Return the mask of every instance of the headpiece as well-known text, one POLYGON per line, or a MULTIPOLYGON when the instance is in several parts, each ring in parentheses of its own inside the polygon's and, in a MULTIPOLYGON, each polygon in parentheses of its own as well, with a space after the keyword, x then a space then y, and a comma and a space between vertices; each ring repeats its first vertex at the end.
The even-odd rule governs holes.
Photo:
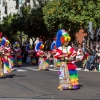
POLYGON ((10 43, 8 39, 6 37, 2 37, 1 44, 1 45, 5 46, 5 44, 9 44, 10 43))
POLYGON ((67 32, 63 29, 59 30, 58 31, 56 37, 56 44, 57 48, 63 45, 66 41, 69 42, 70 42, 71 38, 67 32))
POLYGON ((14 42, 14 47, 19 47, 20 46, 18 41, 14 42))
POLYGON ((44 47, 43 43, 41 41, 35 45, 35 50, 37 53, 38 50, 42 50, 44 47))
POLYGON ((51 50, 56 49, 56 41, 53 41, 51 45, 51 50))
POLYGON ((28 45, 27 46, 27 50, 32 49, 32 45, 30 44, 28 45))

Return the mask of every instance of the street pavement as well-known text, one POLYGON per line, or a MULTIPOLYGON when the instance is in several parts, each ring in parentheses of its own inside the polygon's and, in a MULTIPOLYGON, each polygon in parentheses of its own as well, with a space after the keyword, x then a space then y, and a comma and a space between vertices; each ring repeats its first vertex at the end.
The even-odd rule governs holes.
POLYGON ((76 90, 62 90, 62 91, 57 89, 59 83, 58 74, 58 69, 54 69, 53 67, 49 67, 49 70, 47 71, 38 71, 38 66, 30 66, 25 64, 24 63, 22 67, 14 67, 11 73, 10 74, 0 78, 0 100, 45 100, 43 99, 52 100, 84 100, 89 99, 87 100, 94 99, 92 100, 100 99, 100 73, 98 72, 91 72, 80 70, 82 71, 78 71, 79 77, 80 89, 76 90))

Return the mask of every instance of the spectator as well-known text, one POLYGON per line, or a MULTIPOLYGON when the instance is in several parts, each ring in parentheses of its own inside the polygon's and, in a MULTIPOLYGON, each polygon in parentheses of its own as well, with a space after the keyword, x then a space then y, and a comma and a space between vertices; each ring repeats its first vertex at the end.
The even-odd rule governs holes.
POLYGON ((81 70, 82 66, 83 53, 82 50, 81 44, 78 45, 76 60, 75 65, 78 67, 77 70, 81 70))
POLYGON ((87 68, 90 72, 91 69, 91 72, 94 68, 93 69, 95 62, 95 57, 93 56, 93 52, 89 52, 89 57, 86 63, 86 70, 87 68))
POLYGON ((96 51, 97 53, 96 52, 97 58, 100 58, 100 42, 99 42, 96 47, 96 51))

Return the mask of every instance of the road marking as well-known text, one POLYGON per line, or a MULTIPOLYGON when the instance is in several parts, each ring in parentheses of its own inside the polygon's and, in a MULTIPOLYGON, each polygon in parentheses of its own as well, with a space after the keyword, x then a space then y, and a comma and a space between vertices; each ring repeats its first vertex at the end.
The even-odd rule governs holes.
POLYGON ((16 70, 19 72, 23 72, 27 70, 20 69, 16 70))
MULTIPOLYGON (((25 69, 37 71, 40 71, 38 69, 31 67, 22 67, 25 69)), ((59 70, 53 69, 49 69, 48 70, 53 71, 57 71, 59 70)))
POLYGON ((31 67, 24 67, 24 69, 33 70, 38 71, 38 69, 35 69, 31 67))
MULTIPOLYGON (((33 71, 40 71, 38 70, 38 67, 21 67, 19 68, 19 67, 14 67, 13 69, 11 69, 12 71, 24 72, 28 70, 33 70, 33 71), (21 68, 23 68, 21 69, 21 68)), ((49 69, 48 69, 49 71, 59 71, 59 69, 54 69, 49 67, 49 69)), ((94 71, 85 71, 85 70, 78 70, 78 71, 85 71, 85 72, 94 72, 94 71)))
POLYGON ((50 69, 48 70, 55 71, 60 71, 55 69, 50 69))

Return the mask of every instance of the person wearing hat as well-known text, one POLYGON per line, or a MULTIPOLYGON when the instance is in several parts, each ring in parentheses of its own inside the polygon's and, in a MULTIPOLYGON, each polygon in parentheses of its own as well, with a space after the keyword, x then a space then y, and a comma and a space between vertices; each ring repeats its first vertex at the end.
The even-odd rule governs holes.
POLYGON ((18 41, 16 41, 15 43, 14 41, 13 47, 14 59, 15 63, 14 61, 15 65, 16 66, 21 66, 22 64, 22 59, 20 46, 18 41))
MULTIPOLYGON (((56 45, 56 38, 54 38, 53 42, 51 44, 51 54, 54 56, 56 53, 57 48, 56 45)), ((53 65, 54 69, 56 69, 58 65, 57 60, 58 59, 53 57, 53 65)))
POLYGON ((4 46, 1 46, 2 40, 1 36, 0 38, 0 76, 2 76, 4 74, 3 69, 3 64, 2 60, 3 56, 4 46))
POLYGON ((32 64, 32 59, 33 53, 33 49, 32 45, 29 45, 28 48, 27 52, 28 50, 28 54, 26 62, 30 65, 32 64))
POLYGON ((2 38, 0 49, 1 47, 2 49, 2 58, 1 62, 2 60, 2 65, 3 71, 2 76, 6 74, 9 74, 10 73, 12 68, 13 68, 13 60, 14 60, 12 56, 11 55, 12 49, 11 51, 10 44, 9 40, 5 37, 2 38))
POLYGON ((44 45, 42 41, 41 41, 35 45, 36 56, 38 56, 39 57, 38 62, 39 65, 38 70, 48 70, 48 66, 49 66, 47 57, 46 56, 44 50, 43 52, 44 45))
POLYGON ((70 46, 69 47, 69 43, 71 39, 71 38, 67 32, 63 29, 59 30, 58 31, 56 37, 56 43, 57 51, 54 57, 58 59, 60 59, 60 67, 58 72, 59 76, 59 84, 58 89, 63 90, 67 90, 65 89, 70 90, 75 90, 79 88, 78 75, 77 70, 76 72, 76 67, 73 62, 74 62, 74 57, 75 57, 77 53, 76 53, 75 49, 70 46))

